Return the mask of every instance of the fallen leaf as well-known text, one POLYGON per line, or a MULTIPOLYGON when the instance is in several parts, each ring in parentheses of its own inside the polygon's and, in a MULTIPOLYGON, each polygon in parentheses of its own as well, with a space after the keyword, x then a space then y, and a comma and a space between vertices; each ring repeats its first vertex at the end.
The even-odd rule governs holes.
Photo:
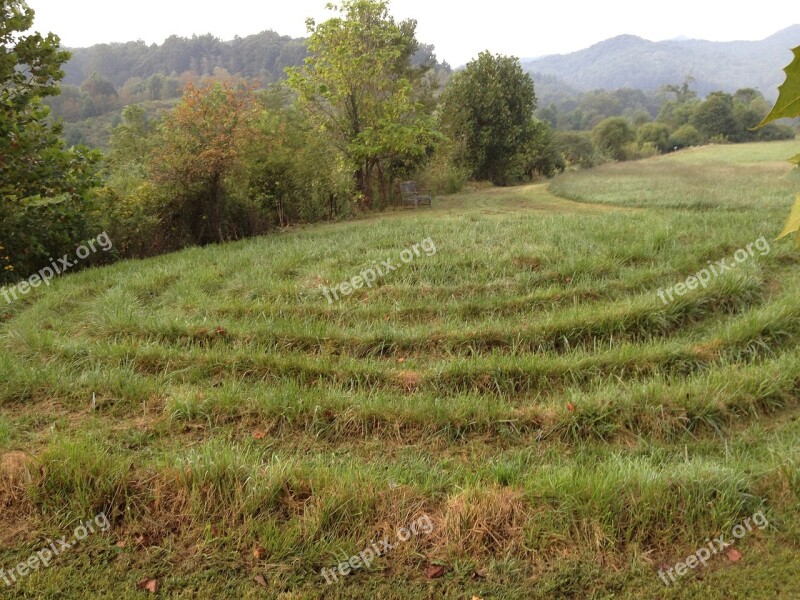
POLYGON ((260 546, 256 546, 253 551, 253 555, 256 560, 262 560, 267 554, 267 550, 264 548, 260 546))
POLYGON ((488 570, 486 569, 477 569, 476 571, 475 569, 473 576, 476 578, 485 579, 488 575, 488 570))
POLYGON ((405 362, 406 359, 404 358, 398 358, 398 361, 397 362, 401 364, 405 362))
POLYGON ((446 567, 438 565, 430 565, 425 572, 426 578, 430 579, 434 579, 442 577, 446 571, 446 567))
POLYGON ((483 600, 482 598, 475 596, 474 597, 473 595, 472 600, 483 600))
POLYGON ((267 435, 265 431, 259 430, 258 430, 253 433, 253 438, 257 440, 261 440, 266 438, 267 435))
POLYGON ((146 546, 147 544, 147 540, 146 536, 142 534, 135 537, 135 543, 139 546, 146 546))
POLYGON ((218 326, 216 330, 216 333, 219 335, 225 335, 226 333, 226 331, 223 327, 219 326, 218 326))
POLYGON ((728 559, 732 562, 739 562, 743 557, 741 553, 734 548, 730 548, 726 554, 728 559))
POLYGON ((155 579, 145 578, 137 584, 137 589, 143 590, 148 592, 152 594, 157 594, 159 587, 159 582, 155 579))
POLYGON ((124 548, 127 547, 127 541, 123 540, 121 540, 116 543, 116 546, 120 548, 124 548))
POLYGON ((264 588, 268 587, 265 577, 262 575, 258 575, 254 577, 254 581, 259 585, 264 588))
POLYGON ((574 413, 576 410, 576 406, 572 403, 568 403, 566 406, 567 410, 574 413))

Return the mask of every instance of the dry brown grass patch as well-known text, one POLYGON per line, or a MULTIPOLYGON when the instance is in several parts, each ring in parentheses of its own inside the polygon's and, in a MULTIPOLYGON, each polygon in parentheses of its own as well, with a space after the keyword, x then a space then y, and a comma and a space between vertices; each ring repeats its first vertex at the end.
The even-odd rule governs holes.
POLYGON ((719 359, 721 353, 724 348, 724 341, 716 339, 702 344, 695 345, 692 350, 696 357, 702 360, 709 362, 719 359))
POLYGON ((0 505, 6 506, 18 502, 25 497, 25 489, 32 481, 33 459, 24 452, 16 451, 5 453, 0 457, 0 505))
POLYGON ((412 392, 417 390, 422 383, 423 377, 419 372, 403 370, 396 373, 393 380, 406 392, 412 392))
POLYGON ((485 489, 477 489, 467 490, 449 499, 444 509, 443 515, 436 522, 434 533, 438 544, 450 554, 465 554, 476 556, 512 553, 517 554, 525 554, 524 541, 524 527, 531 517, 532 509, 521 491, 508 488, 492 487, 485 489))

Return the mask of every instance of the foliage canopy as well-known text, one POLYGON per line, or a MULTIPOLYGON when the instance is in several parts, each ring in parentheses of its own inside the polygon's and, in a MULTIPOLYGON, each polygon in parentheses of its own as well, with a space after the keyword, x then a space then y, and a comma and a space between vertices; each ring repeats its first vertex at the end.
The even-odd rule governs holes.
POLYGON ((48 121, 49 110, 41 103, 41 98, 58 94, 58 82, 63 76, 62 66, 69 58, 69 53, 59 50, 59 38, 52 34, 27 33, 34 23, 34 13, 22 0, 0 0, 0 235, 4 256, 0 268, 0 282, 13 279, 15 273, 34 271, 48 264, 50 257, 90 235, 88 203, 91 189, 96 185, 96 166, 99 156, 84 149, 67 150, 61 138, 61 126, 48 121))
POLYGON ((303 67, 289 70, 289 84, 296 92, 318 130, 328 137, 352 166, 356 186, 367 206, 372 204, 376 178, 383 200, 387 200, 393 176, 408 166, 419 166, 428 159, 438 138, 430 115, 432 107, 425 95, 431 90, 422 83, 427 67, 414 67, 412 59, 420 47, 415 37, 416 20, 396 22, 389 12, 388 2, 380 0, 345 0, 339 5, 329 4, 328 8, 341 14, 318 25, 312 19, 307 22, 309 34, 308 47, 310 54, 303 67))

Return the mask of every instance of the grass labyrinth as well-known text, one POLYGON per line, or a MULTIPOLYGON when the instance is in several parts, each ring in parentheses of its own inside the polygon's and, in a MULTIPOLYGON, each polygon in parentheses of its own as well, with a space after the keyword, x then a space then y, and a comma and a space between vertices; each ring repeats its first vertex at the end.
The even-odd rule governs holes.
POLYGON ((161 581, 161 594, 173 597, 387 598, 686 597, 788 597, 800 587, 797 520, 800 503, 800 276, 800 257, 790 243, 773 243, 794 194, 782 159, 797 152, 793 143, 706 148, 564 175, 552 184, 471 192, 437 202, 436 208, 307 229, 71 275, 0 311, 0 452, 2 456, 0 568, 23 560, 46 539, 104 510, 115 526, 7 591, 10 597, 50 597, 98 587, 119 598, 138 597, 136 582, 149 577, 161 581), (771 526, 747 536, 736 564, 721 556, 668 590, 655 574, 761 509, 771 526), (400 545, 389 555, 329 587, 319 573, 427 514, 433 531, 400 545), (764 235, 772 249, 666 306, 656 294, 764 235), (321 292, 427 238, 436 243, 436 255, 420 257, 332 305, 321 292), (430 565, 447 566, 442 578, 425 579, 430 565))

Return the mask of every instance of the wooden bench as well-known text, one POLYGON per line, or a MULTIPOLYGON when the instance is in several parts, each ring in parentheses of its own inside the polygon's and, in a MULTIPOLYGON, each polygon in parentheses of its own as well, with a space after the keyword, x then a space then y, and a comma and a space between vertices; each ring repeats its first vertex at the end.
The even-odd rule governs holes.
POLYGON ((400 184, 403 206, 413 206, 417 209, 420 205, 424 205, 426 204, 432 208, 432 195, 417 191, 416 183, 412 181, 408 181, 400 184))

